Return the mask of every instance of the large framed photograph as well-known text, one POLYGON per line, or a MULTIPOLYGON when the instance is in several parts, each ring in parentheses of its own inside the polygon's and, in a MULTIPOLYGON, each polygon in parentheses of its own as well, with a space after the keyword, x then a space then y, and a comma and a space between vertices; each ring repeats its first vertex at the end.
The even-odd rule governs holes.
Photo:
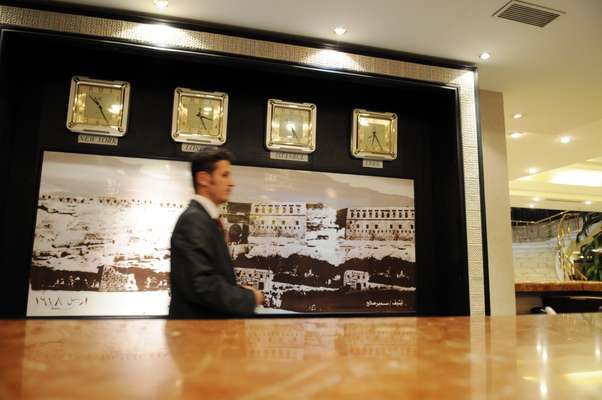
MULTIPOLYGON (((229 247, 239 283, 257 287, 266 293, 266 303, 258 312, 268 313, 365 312, 416 312, 416 274, 414 193, 412 180, 282 169, 234 166, 233 174, 236 185, 231 201, 219 206, 228 232, 229 247)), ((167 315, 169 299, 170 236, 178 216, 186 207, 192 194, 188 162, 51 152, 45 152, 41 176, 28 299, 27 316, 116 316, 167 315)))

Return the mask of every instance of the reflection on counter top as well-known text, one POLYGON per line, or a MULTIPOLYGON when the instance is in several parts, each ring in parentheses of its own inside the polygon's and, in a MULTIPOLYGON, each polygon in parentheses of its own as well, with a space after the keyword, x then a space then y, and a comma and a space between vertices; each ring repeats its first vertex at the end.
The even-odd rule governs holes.
POLYGON ((602 314, 538 315, 512 317, 378 318, 344 318, 217 320, 33 320, 3 321, 0 326, 0 399, 58 398, 63 399, 199 399, 373 399, 377 398, 444 399, 600 399, 602 391, 602 314))

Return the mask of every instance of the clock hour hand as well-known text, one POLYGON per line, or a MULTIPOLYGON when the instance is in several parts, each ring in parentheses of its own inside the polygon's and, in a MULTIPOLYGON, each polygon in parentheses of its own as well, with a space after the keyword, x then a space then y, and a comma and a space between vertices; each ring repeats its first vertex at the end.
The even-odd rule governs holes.
POLYGON ((208 129, 204 121, 204 119, 206 119, 210 121, 212 121, 212 119, 203 115, 202 114, 201 110, 199 110, 199 111, 196 115, 200 120, 202 124, 204 129, 206 130, 208 129))
POLYGON ((380 149, 383 150, 383 149, 382 145, 381 145, 376 133, 376 131, 373 131, 372 140, 372 144, 374 144, 374 141, 375 139, 380 149))
POLYGON ((109 123, 108 119, 107 118, 104 113, 103 108, 99 101, 94 96, 90 95, 90 97, 96 105, 97 105, 102 116, 107 123, 109 123))

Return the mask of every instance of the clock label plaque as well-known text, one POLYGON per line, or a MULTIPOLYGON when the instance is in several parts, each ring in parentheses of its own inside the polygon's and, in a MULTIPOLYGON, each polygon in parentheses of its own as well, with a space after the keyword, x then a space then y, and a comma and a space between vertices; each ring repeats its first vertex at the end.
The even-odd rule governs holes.
POLYGON ((381 160, 374 160, 364 159, 362 162, 362 166, 366 168, 371 168, 382 169, 383 167, 383 161, 381 160))
POLYGON ((308 162, 309 158, 308 154, 298 153, 279 152, 271 151, 270 154, 270 159, 289 161, 308 162))
POLYGON ((383 112, 374 112, 361 109, 354 109, 352 117, 351 152, 354 157, 369 160, 391 161, 397 159, 397 116, 395 113, 383 112))
POLYGON ((126 134, 128 117, 130 92, 130 83, 123 81, 111 81, 92 79, 81 76, 74 76, 71 81, 70 93, 66 126, 70 131, 78 133, 114 137, 121 137, 126 134))
MULTIPOLYGON (((227 136, 228 96, 226 93, 216 92, 207 92, 178 87, 174 92, 174 98, 171 136, 174 141, 184 143, 219 146, 225 143, 227 136)), ((186 152, 183 145, 182 150, 186 152)))
POLYGON ((102 136, 83 134, 78 134, 78 143, 83 144, 92 144, 101 145, 118 146, 118 138, 109 136, 102 136))
POLYGON ((316 118, 317 108, 315 104, 309 103, 297 103, 273 99, 268 99, 265 144, 268 150, 277 152, 294 153, 303 153, 308 154, 314 152, 316 148, 316 118))
POLYGON ((200 144, 188 143, 182 143, 181 146, 181 150, 182 152, 193 153, 197 152, 203 149, 204 146, 200 144))

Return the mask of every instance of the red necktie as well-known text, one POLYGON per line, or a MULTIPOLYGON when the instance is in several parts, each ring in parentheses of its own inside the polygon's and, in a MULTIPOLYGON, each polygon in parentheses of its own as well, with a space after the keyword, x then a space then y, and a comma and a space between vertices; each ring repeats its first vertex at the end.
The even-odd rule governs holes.
POLYGON ((228 237, 227 233, 224 228, 223 222, 222 222, 221 218, 217 217, 219 218, 215 219, 217 225, 219 230, 222 234, 226 243, 228 243, 228 237))

